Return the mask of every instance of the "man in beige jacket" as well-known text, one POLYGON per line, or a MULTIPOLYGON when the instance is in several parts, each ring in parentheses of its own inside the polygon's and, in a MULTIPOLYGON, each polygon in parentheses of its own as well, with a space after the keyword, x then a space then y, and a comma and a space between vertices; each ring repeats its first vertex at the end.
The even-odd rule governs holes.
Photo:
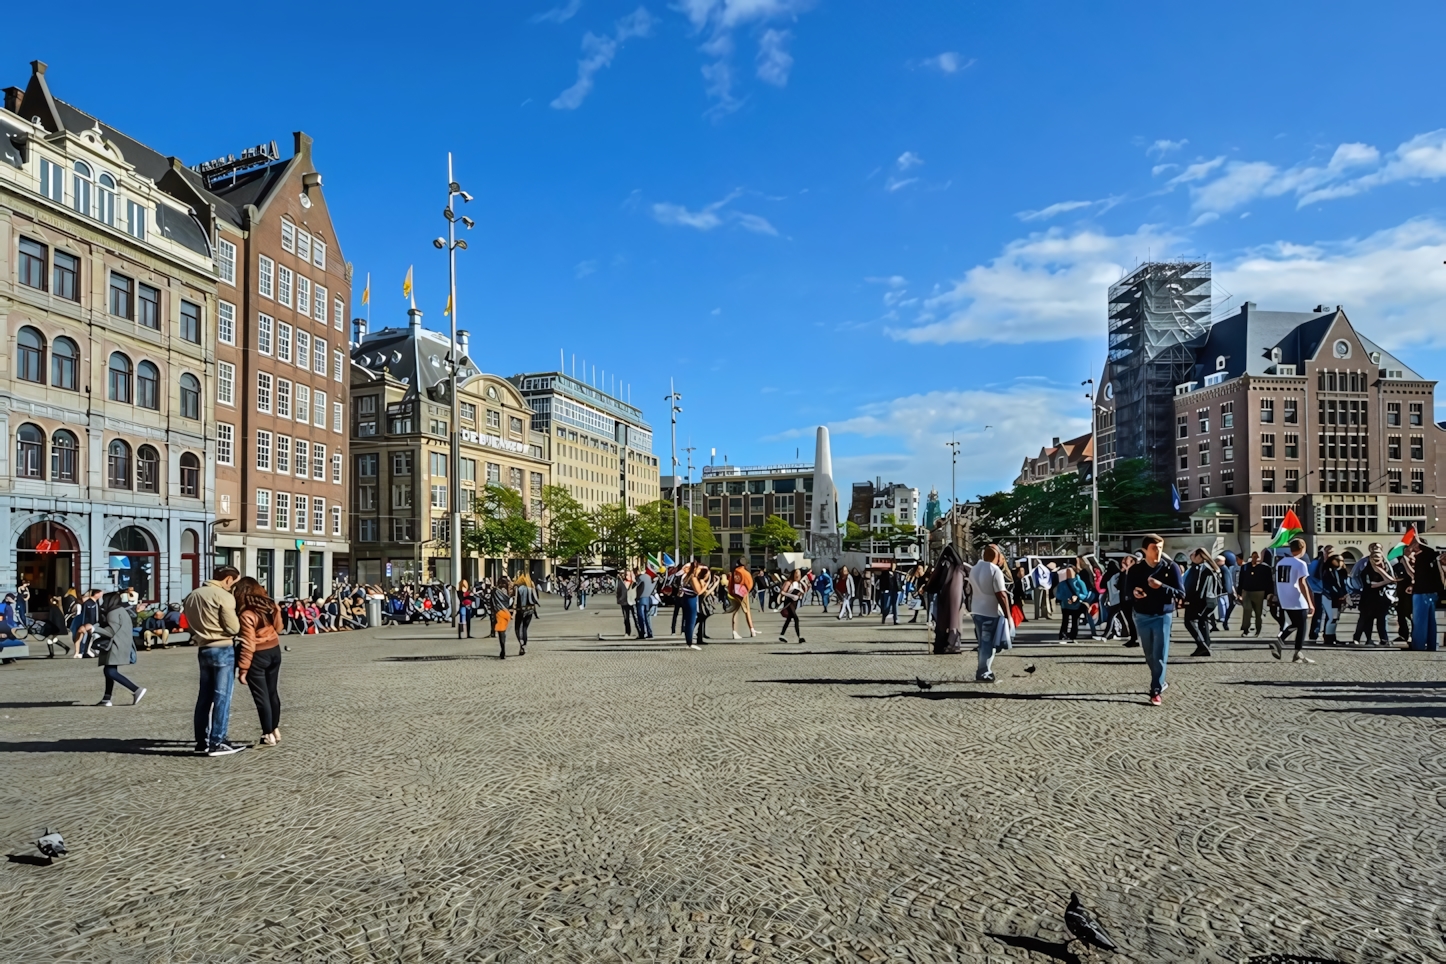
POLYGON ((223 566, 216 569, 211 580, 189 594, 183 602, 183 610, 192 640, 197 648, 200 677, 198 696, 193 717, 196 754, 211 756, 225 756, 247 749, 245 745, 230 744, 227 739, 230 704, 235 678, 235 662, 234 637, 241 631, 232 589, 240 574, 234 567, 223 566))

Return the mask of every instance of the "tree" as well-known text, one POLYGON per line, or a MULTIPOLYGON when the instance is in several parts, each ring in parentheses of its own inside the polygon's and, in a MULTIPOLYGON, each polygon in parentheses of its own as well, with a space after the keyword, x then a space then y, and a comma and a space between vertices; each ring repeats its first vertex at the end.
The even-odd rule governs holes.
MULTIPOLYGON (((1038 484, 1019 485, 1010 490, 980 496, 975 532, 986 540, 999 541, 1013 536, 1078 534, 1082 539, 1090 524, 1091 492, 1080 476, 1071 473, 1060 475, 1038 484)), ((1178 528, 1182 523, 1182 516, 1173 510, 1164 487, 1150 475, 1148 463, 1145 459, 1118 460, 1111 469, 1099 476, 1100 526, 1103 533, 1178 528)))
POLYGON ((1176 529, 1184 524, 1183 515, 1174 510, 1167 489, 1150 474, 1148 461, 1144 459, 1123 459, 1115 462, 1110 471, 1101 474, 1099 481, 1100 527, 1103 532, 1127 532, 1157 529, 1176 529))
POLYGON ((463 534, 464 548, 477 552, 485 558, 504 558, 510 556, 530 556, 536 551, 538 524, 527 518, 525 503, 521 494, 512 489, 494 484, 488 484, 483 493, 474 500, 472 511, 478 517, 476 526, 463 534))
POLYGON ((597 537, 584 507, 562 486, 553 485, 544 487, 542 497, 546 537, 544 543, 544 551, 547 557, 556 560, 565 560, 591 553, 597 537))
POLYGON ((636 517, 628 512, 625 504, 621 501, 600 506, 589 514, 588 521, 596 536, 594 547, 603 558, 623 566, 637 554, 639 529, 636 517))
MULTIPOLYGON (((674 506, 670 501, 658 500, 640 505, 635 515, 637 530, 637 550, 640 555, 672 554, 674 506)), ((685 556, 688 550, 690 528, 692 532, 692 550, 695 555, 704 555, 716 551, 719 544, 710 524, 705 517, 694 516, 687 508, 679 508, 678 515, 679 550, 685 556)))
POLYGON ((749 544, 752 550, 762 552, 768 557, 783 551, 792 551, 798 548, 798 537, 793 525, 776 515, 768 515, 762 523, 748 530, 749 544))

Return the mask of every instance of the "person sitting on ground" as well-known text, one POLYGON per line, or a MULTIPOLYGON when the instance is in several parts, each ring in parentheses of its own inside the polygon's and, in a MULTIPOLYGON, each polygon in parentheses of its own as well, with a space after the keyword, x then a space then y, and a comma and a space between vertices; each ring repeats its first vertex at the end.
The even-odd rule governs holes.
POLYGON ((168 645, 170 632, 165 627, 163 611, 159 610, 152 610, 145 618, 142 623, 142 645, 145 650, 150 650, 156 646, 164 647, 168 645))

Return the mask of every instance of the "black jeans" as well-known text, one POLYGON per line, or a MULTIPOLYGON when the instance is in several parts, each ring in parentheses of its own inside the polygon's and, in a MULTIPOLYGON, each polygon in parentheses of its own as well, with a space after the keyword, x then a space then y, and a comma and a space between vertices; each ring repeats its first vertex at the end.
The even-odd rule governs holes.
POLYGON ((254 651, 251 664, 247 671, 247 685, 257 709, 262 735, 272 733, 279 726, 281 707, 278 685, 283 651, 280 646, 254 651))
POLYGON ((534 617, 533 613, 524 611, 517 615, 516 620, 515 634, 520 647, 525 648, 529 640, 529 629, 530 623, 534 617))
POLYGON ((1061 609, 1061 622, 1059 638, 1077 639, 1078 634, 1080 617, 1083 610, 1075 609, 1061 609))
POLYGON ((1184 620, 1187 631, 1198 646, 1204 647, 1207 651, 1211 647, 1210 628, 1210 617, 1214 611, 1214 607, 1207 604, 1203 604, 1198 608, 1192 605, 1187 607, 1184 620))
POLYGON ((801 628, 796 608, 792 610, 785 609, 783 626, 780 631, 780 638, 786 636, 790 623, 792 623, 796 636, 801 640, 801 628))
POLYGON ((123 675, 117 666, 107 665, 102 667, 105 680, 105 687, 104 698, 108 700, 112 698, 114 684, 118 682, 124 687, 134 693, 138 690, 138 686, 123 675))
POLYGON ((625 635, 632 635, 632 618, 633 606, 629 603, 619 604, 621 609, 624 623, 624 631, 625 635))
POLYGON ((1286 609, 1282 611, 1288 623, 1282 630, 1279 637, 1282 644, 1288 641, 1293 632, 1295 635, 1295 651, 1301 651, 1306 633, 1307 616, 1307 610, 1286 609))
POLYGON ((1367 603, 1362 605, 1357 624, 1353 636, 1353 641, 1359 641, 1363 638, 1368 644, 1371 640, 1373 625, 1377 629, 1379 637, 1382 643, 1390 643, 1390 638, 1387 628, 1387 617, 1389 605, 1367 603))

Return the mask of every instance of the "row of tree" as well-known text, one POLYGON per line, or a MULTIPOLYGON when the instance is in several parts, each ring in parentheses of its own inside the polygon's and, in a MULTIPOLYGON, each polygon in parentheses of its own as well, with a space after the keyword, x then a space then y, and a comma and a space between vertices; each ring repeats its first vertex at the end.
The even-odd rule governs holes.
MULTIPOLYGON (((541 520, 531 516, 521 493, 504 486, 489 484, 473 505, 474 524, 463 532, 464 549, 488 558, 603 559, 618 565, 671 551, 674 543, 674 506, 667 501, 654 501, 631 512, 620 502, 587 509, 562 486, 544 486, 541 498, 541 520)), ((699 555, 716 552, 719 542, 706 518, 696 517, 685 507, 677 510, 679 540, 685 552, 689 546, 699 555)))
MULTIPOLYGON (((979 511, 974 526, 975 535, 991 542, 1013 537, 1050 534, 1077 534, 1082 540, 1091 523, 1091 493, 1087 478, 1067 473, 1037 484, 1020 484, 1009 490, 978 497, 979 511)), ((1173 508, 1170 495, 1150 473, 1147 459, 1128 459, 1116 461, 1111 469, 1098 477, 1101 532, 1133 532, 1156 529, 1174 529, 1183 524, 1184 517, 1173 508)))

